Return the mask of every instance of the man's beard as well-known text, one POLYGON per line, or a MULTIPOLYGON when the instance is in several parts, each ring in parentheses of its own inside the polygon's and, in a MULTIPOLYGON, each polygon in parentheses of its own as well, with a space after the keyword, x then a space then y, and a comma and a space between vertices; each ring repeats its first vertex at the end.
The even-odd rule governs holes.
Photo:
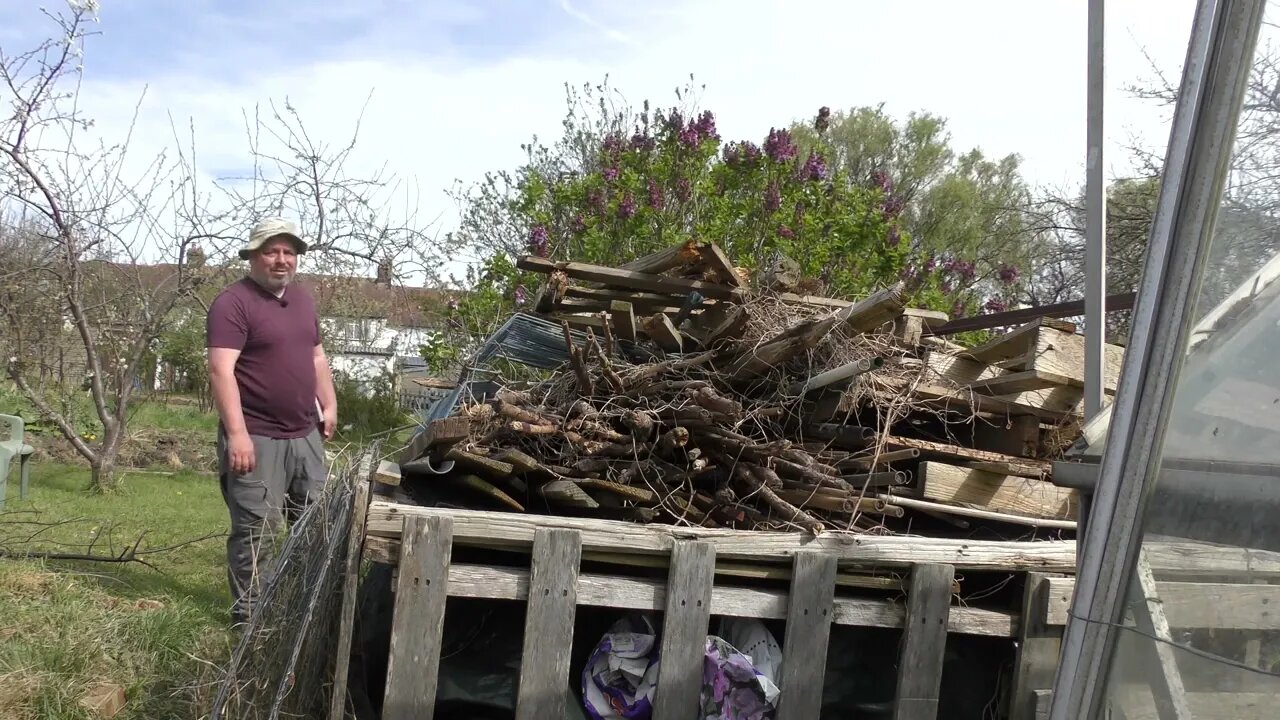
POLYGON ((276 278, 267 272, 260 276, 254 275, 254 279, 265 288, 273 292, 278 292, 283 290, 289 285, 293 278, 295 273, 290 272, 281 278, 276 278))

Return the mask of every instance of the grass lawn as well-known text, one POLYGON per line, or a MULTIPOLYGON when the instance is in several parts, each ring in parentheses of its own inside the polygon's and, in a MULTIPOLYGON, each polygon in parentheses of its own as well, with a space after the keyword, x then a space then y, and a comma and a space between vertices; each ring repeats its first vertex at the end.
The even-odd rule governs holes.
MULTIPOLYGON (((95 717, 80 706, 79 699, 98 683, 122 686, 128 702, 117 718, 201 718, 210 693, 197 687, 212 680, 233 646, 225 611, 230 601, 225 578, 224 537, 218 536, 168 551, 143 556, 155 569, 136 563, 119 564, 58 560, 0 560, 0 718, 62 719, 95 717)), ((38 463, 32 470, 31 493, 25 501, 17 498, 16 476, 11 479, 8 505, 0 520, 0 547, 15 551, 19 540, 41 530, 29 548, 68 553, 84 552, 90 541, 96 541, 94 552, 118 553, 142 535, 141 551, 156 549, 227 531, 227 517, 215 476, 184 471, 169 475, 124 473, 118 492, 104 497, 86 492, 88 470, 72 466, 38 463), (67 522, 54 527, 21 524, 67 522)))

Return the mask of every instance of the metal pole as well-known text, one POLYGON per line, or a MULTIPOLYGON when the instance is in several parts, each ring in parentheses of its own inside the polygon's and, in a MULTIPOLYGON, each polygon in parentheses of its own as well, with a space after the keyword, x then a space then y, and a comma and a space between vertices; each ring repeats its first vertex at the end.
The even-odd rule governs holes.
POLYGON ((1103 370, 1103 348, 1105 340, 1106 252, 1106 200, 1104 170, 1104 0, 1088 0, 1088 43, 1086 203, 1085 313, 1085 347, 1084 412, 1086 422, 1101 412, 1104 395, 1103 370))
POLYGON ((1266 0, 1199 0, 1171 131, 1158 202, 1119 387, 1113 409, 1090 521, 1083 537, 1084 552, 1054 685, 1051 720, 1092 720, 1103 716, 1116 637, 1142 545, 1146 506, 1160 465, 1166 424, 1190 334, 1192 314, 1224 184, 1241 104, 1266 0))

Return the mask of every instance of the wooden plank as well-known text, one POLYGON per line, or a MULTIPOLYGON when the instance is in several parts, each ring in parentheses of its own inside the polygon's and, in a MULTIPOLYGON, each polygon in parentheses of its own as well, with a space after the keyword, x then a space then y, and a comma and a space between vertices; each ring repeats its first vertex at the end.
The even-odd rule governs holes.
POLYGON ((658 678, 658 688, 653 701, 653 716, 655 720, 683 720, 697 714, 702 682, 704 658, 712 598, 712 580, 715 561, 715 548, 711 543, 695 541, 680 541, 673 546, 663 621, 658 678))
POLYGON ((716 278, 720 282, 738 287, 745 287, 746 283, 723 250, 716 243, 703 243, 698 249, 702 262, 712 271, 716 278))
POLYGON ((338 640, 335 650, 335 663, 333 689, 330 699, 329 720, 343 720, 346 709, 348 678, 360 568, 363 552, 363 545, 370 491, 368 482, 361 480, 354 489, 352 513, 346 546, 342 598, 340 607, 338 640))
MULTIPOLYGON (((661 580, 595 573, 579 575, 578 603, 582 605, 661 612, 665 606, 666 583, 661 580)), ((452 596, 523 601, 527 599, 529 572, 521 568, 459 564, 450 566, 449 591, 452 596)), ((713 585, 711 613, 766 619, 786 619, 788 594, 776 590, 726 585, 713 585)), ((905 620, 905 607, 891 600, 837 597, 833 606, 833 623, 837 625, 888 628, 903 628, 905 620)), ((1014 637, 1019 620, 1009 613, 980 608, 956 607, 951 612, 948 627, 950 633, 992 637, 1014 637)), ((370 537, 365 545, 368 559, 380 562, 396 563, 395 542, 387 538, 370 537)))
POLYGON ((691 238, 678 245, 668 247, 641 257, 619 266, 623 270, 654 274, 659 274, 680 267, 696 263, 702 258, 697 242, 691 238))
POLYGON ((913 348, 920 344, 924 327, 922 318, 909 316, 904 314, 894 319, 893 334, 902 347, 913 348))
POLYGON ((742 298, 742 289, 715 283, 656 275, 578 262, 556 262, 536 256, 524 256, 518 260, 517 267, 523 270, 542 273, 549 273, 559 269, 571 278, 623 288, 669 294, 685 294, 696 291, 709 298, 730 300, 742 298))
POLYGON ((1009 699, 1010 705, 1009 720, 1036 720, 1037 690, 1052 688, 1060 654, 1062 635, 1062 629, 1050 627, 1042 610, 1048 601, 1051 577, 1041 573, 1027 573, 1019 616, 1021 620, 1015 657, 1014 672, 1009 699))
MULTIPOLYGON (((1084 339, 1082 335, 1066 332, 1050 327, 1040 327, 1036 333, 1032 352, 1033 358, 1028 370, 1037 370, 1068 378, 1084 386, 1084 339)), ((1104 344, 1103 385, 1106 392, 1113 395, 1116 391, 1125 353, 1124 348, 1111 344, 1104 344)))
POLYGON ((927 331, 933 330, 945 325, 950 319, 948 314, 940 311, 918 308, 913 308, 907 307, 902 310, 902 315, 908 317, 916 318, 920 319, 922 327, 927 331))
MULTIPOLYGON (((1252 692, 1240 693, 1220 692, 1188 693, 1187 702, 1190 716, 1198 720, 1270 720, 1275 717, 1276 696, 1274 692, 1252 692)), ((1119 686, 1113 696, 1113 704, 1123 710, 1125 720, 1162 720, 1152 699, 1149 687, 1136 685, 1119 686)))
POLYGON ((675 327, 670 318, 660 313, 651 316, 645 320, 644 325, 645 331, 662 350, 669 352, 681 352, 683 345, 683 339, 680 333, 675 327))
POLYGON ((374 474, 375 480, 389 486, 396 486, 400 485, 402 477, 399 465, 393 462, 384 460, 380 462, 374 474))
POLYGON ((1075 491, 1058 487, 1048 481, 985 472, 932 461, 921 462, 917 475, 918 484, 922 497, 935 501, 982 507, 993 511, 1040 518, 1067 519, 1076 517, 1078 498, 1075 491))
MULTIPOLYGON (((1274 585, 1184 582, 1179 581, 1156 581, 1156 591, 1171 627, 1185 629, 1280 630, 1280 586, 1274 585)), ((1044 609, 1047 624, 1055 626, 1065 626, 1069 618, 1069 610, 1075 583, 1074 578, 1051 578, 1044 609)))
POLYGON ((438 684, 441 633, 448 590, 448 569, 451 555, 453 518, 445 516, 405 517, 393 614, 383 711, 382 717, 387 720, 431 719, 433 715, 438 684))
MULTIPOLYGON (((972 447, 998 452, 1020 457, 1036 457, 1040 455, 1041 445, 1040 418, 1029 415, 1020 415, 1015 417, 997 418, 992 421, 974 420, 972 426, 972 447)), ((965 437, 961 440, 968 444, 969 438, 965 437)), ((954 434, 961 434, 957 428, 954 434)))
POLYGON ((604 288, 589 288, 574 286, 570 286, 565 289, 566 297, 586 299, 601 303, 602 308, 607 307, 614 301, 623 301, 631 303, 635 312, 661 312, 669 308, 678 309, 683 303, 684 299, 683 294, 673 295, 604 288))
POLYGON ((1039 467, 1018 463, 971 461, 963 464, 969 468, 1002 475, 1010 475, 1035 479, 1046 479, 1050 476, 1039 467))
POLYGON ((377 500, 370 504, 369 535, 398 538, 404 517, 439 515, 454 518, 453 542, 470 546, 529 548, 537 527, 561 527, 581 531, 584 550, 615 551, 624 548, 633 553, 667 555, 677 539, 707 540, 715 545, 717 557, 736 560, 762 560, 785 561, 800 549, 834 551, 843 563, 851 567, 907 567, 916 562, 948 563, 964 569, 1031 570, 1073 572, 1075 567, 1075 541, 994 541, 904 536, 874 536, 830 530, 817 536, 804 532, 747 531, 718 528, 685 527, 585 518, 414 506, 377 500))
POLYGON ((978 381, 968 385, 966 389, 991 395, 1005 395, 1064 386, 1073 387, 1083 387, 1083 381, 1071 377, 1037 369, 1018 372, 1009 372, 1000 376, 978 381))
POLYGON ((582 545, 578 531, 553 528, 538 528, 534 537, 515 719, 562 718, 570 702, 569 669, 577 602, 577 589, 582 545))
POLYGON ((900 315, 905 307, 905 283, 900 282, 878 291, 838 312, 836 316, 837 323, 856 331, 867 332, 876 329, 900 315))
POLYGON ((826 662, 832 616, 837 560, 834 555, 827 553, 802 552, 795 555, 793 567, 793 578, 790 586, 783 656, 786 660, 782 667, 779 685, 781 692, 776 716, 778 720, 807 720, 819 717, 821 709, 826 662))
MULTIPOLYGON (((1062 318, 1084 315, 1084 300, 1061 303, 955 319, 934 331, 935 335, 945 335, 1017 325, 1043 317, 1052 318, 1062 318)), ((1132 309, 1136 298, 1136 292, 1108 296, 1104 302, 1107 312, 1132 309)))
MULTIPOLYGON (((1033 359, 1032 355, 1037 332, 1040 326, 1040 321, 1036 320, 992 339, 965 352, 964 358, 990 364, 1014 360, 1018 365, 1028 365, 1033 359)), ((1018 369, 1029 369, 1029 367, 1021 367, 1018 369)))
POLYGON ((615 336, 623 340, 636 341, 636 321, 632 303, 625 301, 615 300, 610 303, 611 320, 615 336))
POLYGON ((954 569, 951 565, 921 564, 912 569, 911 588, 907 600, 907 620, 898 667, 894 720, 934 720, 938 715, 938 706, 947 636, 947 629, 954 569))
POLYGON ((1051 463, 1012 456, 1005 454, 926 440, 892 435, 884 435, 884 445, 890 449, 902 449, 911 448, 919 450, 923 456, 935 456, 967 461, 1017 463, 1030 468, 1039 468, 1046 474, 1051 473, 1052 467, 1051 463))
POLYGON ((1135 623, 1138 631, 1152 639, 1147 647, 1155 661, 1145 668, 1152 685, 1153 695, 1159 716, 1164 720, 1194 720, 1187 702, 1185 689, 1168 620, 1161 603, 1153 573, 1141 552, 1137 564, 1138 585, 1145 600, 1134 609, 1135 623))
POLYGON ((788 303, 837 309, 842 309, 850 307, 855 302, 842 299, 782 292, 775 295, 780 301, 788 303))
POLYGON ((456 416, 432 420, 428 425, 415 435, 409 444, 401 453, 398 464, 402 466, 419 458, 430 449, 437 447, 447 447, 466 439, 470 433, 470 419, 464 416, 456 416))
POLYGON ((1021 398, 1010 399, 974 393, 948 387, 917 382, 907 378, 883 378, 876 378, 876 385, 892 392, 909 393, 915 401, 940 409, 967 414, 974 412, 1001 417, 1034 416, 1047 423, 1058 424, 1071 418, 1075 413, 1033 403, 1022 402, 1021 398))

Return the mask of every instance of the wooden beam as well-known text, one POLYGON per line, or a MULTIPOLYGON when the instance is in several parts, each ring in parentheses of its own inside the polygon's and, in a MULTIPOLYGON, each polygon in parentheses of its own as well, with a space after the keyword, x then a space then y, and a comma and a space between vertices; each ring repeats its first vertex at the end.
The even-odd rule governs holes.
POLYGON ((706 297, 724 300, 734 300, 742 298, 742 289, 734 287, 701 281, 670 277, 583 263, 571 262, 558 263, 536 256, 524 256, 518 260, 517 267, 525 271, 548 273, 558 269, 564 271, 570 278, 631 289, 670 294, 685 294, 696 291, 706 297))
MULTIPOLYGON (((666 583, 663 579, 582 573, 578 579, 578 605, 661 612, 665 609, 666 583)), ((478 565, 457 563, 449 567, 449 596, 522 601, 528 598, 529 569, 519 567, 478 565)), ((710 609, 713 614, 781 620, 787 617, 789 601, 788 591, 749 586, 713 584, 710 609)), ((863 627, 903 628, 905 620, 905 607, 895 600, 839 596, 833 600, 832 619, 834 624, 863 627)), ((1013 637, 1019 620, 1010 613, 987 609, 957 606, 951 610, 947 631, 959 634, 993 637, 1013 637)), ((370 538, 369 558, 381 562, 395 563, 394 547, 386 538, 370 538)))
MULTIPOLYGON (((1204 629, 1270 631, 1280 630, 1280 586, 1274 585, 1182 582, 1156 580, 1156 592, 1165 612, 1170 627, 1181 629, 1204 629)), ((1062 627, 1067 624, 1075 585, 1074 577, 1050 578, 1044 604, 1039 609, 1048 625, 1062 627)))
POLYGON ((946 324, 950 319, 948 314, 940 311, 918 308, 913 308, 907 307, 902 310, 902 315, 906 317, 916 318, 920 319, 923 329, 927 332, 932 329, 938 328, 946 324))
POLYGON ((335 662, 332 691, 330 698, 329 720, 343 720, 345 715, 349 672, 360 571, 364 548, 365 530, 370 488, 368 483, 362 477, 355 488, 351 518, 345 551, 342 593, 340 608, 338 638, 334 656, 335 662))
POLYGON ((470 437, 470 419, 461 415, 433 420, 414 436, 407 447, 400 454, 398 464, 402 466, 419 458, 430 449, 451 446, 470 437))
POLYGON ((1014 670, 1009 698, 1009 720, 1036 720, 1037 690, 1052 688, 1061 650, 1062 630, 1050 627, 1045 618, 1043 609, 1050 591, 1050 576, 1040 573, 1027 573, 1019 616, 1021 620, 1016 647, 1014 670))
POLYGON ((891 449, 913 448, 921 451, 921 455, 957 459, 963 461, 998 462, 1017 463, 1030 468, 1039 468, 1046 474, 1051 473, 1052 466, 1051 462, 1027 459, 994 452, 973 449, 966 447, 932 441, 893 435, 884 435, 885 446, 891 449))
POLYGON ((745 287, 746 283, 728 257, 720 247, 714 243, 705 243, 698 248, 702 262, 714 274, 718 281, 727 284, 737 287, 745 287))
MULTIPOLYGON (((1079 387, 1084 387, 1084 336, 1050 327, 1042 327, 1036 330, 1030 365, 1027 369, 1067 378, 1079 387)), ((1125 354, 1124 348, 1113 344, 1105 344, 1103 360, 1103 385, 1105 393, 1114 394, 1117 388, 1125 354)))
POLYGON ((695 240, 691 238, 678 245, 672 246, 641 257, 619 266, 621 270, 652 274, 659 274, 680 267, 698 262, 702 258, 695 240))
POLYGON ((677 541, 673 548, 664 608, 660 655, 662 659, 658 672, 657 684, 661 690, 656 694, 653 710, 653 720, 682 720, 698 713, 711 605, 715 549, 710 543, 692 540, 677 541))
POLYGON ((653 312, 662 311, 668 308, 680 308, 684 298, 682 294, 671 295, 604 288, 588 288, 576 286, 571 286, 565 289, 566 297, 585 299, 601 303, 601 307, 607 307, 609 303, 619 300, 631 303, 637 312, 653 312))
POLYGON ((563 717, 571 702, 569 682, 581 549, 578 534, 571 530, 540 528, 535 535, 532 557, 515 716, 516 720, 534 720, 563 717))
POLYGON ((781 691, 777 713, 777 720, 806 720, 820 716, 832 616, 837 562, 835 556, 825 553, 802 552, 796 554, 793 561, 793 579, 790 586, 783 657, 791 659, 783 664, 778 684, 781 691))
POLYGON ((451 550, 452 518, 445 516, 404 517, 404 540, 400 551, 382 717, 393 720, 433 717, 437 692, 443 621, 448 588, 447 584, 451 550))
POLYGON ((921 462, 917 475, 918 487, 923 498, 937 501, 985 508, 993 511, 1047 519, 1070 519, 1076 516, 1078 499, 1075 491, 1057 487, 1048 481, 1007 475, 1002 475, 936 462, 921 462))
POLYGON ((1009 372, 1003 375, 978 381, 966 386, 966 389, 997 396, 1064 386, 1083 388, 1083 381, 1067 376, 1043 370, 1032 369, 1027 371, 1009 372))
POLYGON ((683 339, 680 333, 675 327, 670 318, 664 314, 659 313, 651 316, 644 321, 644 327, 646 332, 663 351, 670 352, 681 352, 683 348, 683 339))
POLYGON ((614 551, 626 547, 631 553, 667 555, 676 539, 702 539, 714 543, 717 557, 729 559, 784 562, 800 549, 833 551, 843 563, 873 567, 904 567, 920 561, 949 563, 964 569, 990 569, 1002 571, 1036 570, 1064 572, 1075 569, 1075 541, 1006 542, 900 536, 850 535, 832 530, 817 536, 802 532, 746 531, 717 528, 684 527, 582 518, 424 507, 377 501, 370 505, 368 533, 373 536, 398 538, 406 516, 439 516, 453 518, 454 544, 486 547, 529 548, 535 528, 546 525, 580 530, 585 551, 614 551))
POLYGON ((611 320, 614 334, 620 339, 634 342, 637 338, 636 329, 636 321, 632 303, 625 301, 615 300, 610 303, 611 320))
MULTIPOLYGON (((1084 315, 1084 300, 1068 302, 964 318, 959 318, 952 320, 932 331, 933 335, 946 335, 1016 325, 1043 317, 1058 318, 1080 316, 1084 315)), ((1126 293, 1106 297, 1105 307, 1108 312, 1132 309, 1136 300, 1136 293, 1126 293)))
POLYGON ((384 460, 380 462, 378 467, 374 473, 374 479, 382 484, 390 486, 396 486, 400 485, 402 477, 400 467, 396 463, 384 460))
POLYGON ((939 715, 939 698, 944 664, 948 618, 950 607, 950 588, 955 569, 949 565, 921 564, 913 567, 910 590, 907 599, 907 623, 900 653, 895 697, 894 720, 935 720, 939 715))

